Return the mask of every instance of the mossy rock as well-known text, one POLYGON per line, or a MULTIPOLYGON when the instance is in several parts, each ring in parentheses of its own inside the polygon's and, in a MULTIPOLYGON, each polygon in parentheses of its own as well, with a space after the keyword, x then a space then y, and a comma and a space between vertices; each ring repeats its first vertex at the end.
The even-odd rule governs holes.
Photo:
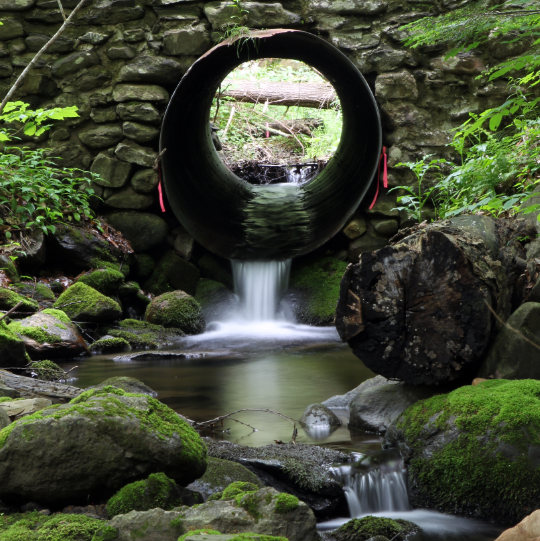
POLYGON ((214 321, 222 318, 233 310, 237 303, 237 297, 223 284, 209 279, 203 278, 197 283, 196 292, 194 298, 200 304, 204 317, 206 321, 214 321))
POLYGON ((478 517, 501 523, 517 523, 533 510, 540 508, 538 453, 540 446, 540 380, 488 380, 476 386, 463 386, 448 394, 439 395, 416 403, 405 411, 387 433, 387 444, 397 446, 402 452, 408 472, 408 482, 412 505, 452 513, 478 517))
POLYGON ((242 465, 231 461, 210 457, 209 456, 208 461, 207 469, 202 477, 198 479, 188 487, 201 493, 206 500, 214 494, 223 492, 225 488, 236 481, 248 483, 261 489, 264 485, 255 474, 242 465))
POLYGON ((151 276, 154 270, 156 264, 154 260, 150 255, 146 254, 137 254, 137 264, 136 269, 137 275, 141 278, 147 278, 151 276))
POLYGON ((288 297, 291 301, 296 319, 301 323, 319 326, 328 326, 333 325, 340 287, 341 280, 346 269, 347 263, 330 257, 313 256, 297 261, 293 261, 289 285, 288 297))
POLYGON ((380 536, 397 541, 405 541, 410 534, 417 532, 421 530, 417 525, 411 522, 400 519, 392 519, 381 517, 368 516, 360 519, 352 519, 327 536, 334 541, 367 541, 373 537, 380 536))
POLYGON ((165 510, 170 510, 183 505, 181 494, 175 482, 162 473, 151 474, 147 479, 128 484, 108 500, 107 505, 107 511, 110 518, 122 514, 126 514, 133 510, 138 511, 143 511, 151 509, 158 508, 165 510))
POLYGON ((173 291, 175 292, 166 293, 152 300, 147 309, 145 315, 146 321, 169 328, 179 328, 187 334, 196 334, 204 332, 206 328, 206 324, 199 303, 192 297, 183 291, 173 291))
MULTIPOLYGON (((27 513, 19 513, 3 516, 0 522, 0 540, 5 541, 92 541, 96 533, 103 528, 103 521, 83 515, 73 514, 56 514, 49 517, 35 511, 27 513)), ((108 539, 112 539, 116 532, 110 531, 108 539)))
POLYGON ((119 322, 117 326, 104 328, 99 331, 111 336, 125 339, 133 349, 154 349, 177 345, 181 339, 186 335, 181 329, 171 328, 167 328, 147 322, 133 319, 126 319, 119 322))
POLYGON ((118 303, 89 286, 81 282, 74 284, 62 293, 54 305, 55 308, 61 309, 73 320, 87 322, 106 322, 120 319, 122 311, 118 303))
POLYGON ((0 367, 4 368, 13 367, 24 366, 28 364, 28 359, 24 341, 9 329, 4 319, 0 323, 0 367))
POLYGON ((16 306, 20 301, 22 304, 17 310, 23 312, 35 312, 39 310, 39 306, 36 301, 21 295, 5 287, 0 287, 0 310, 8 311, 16 306))
POLYGON ((95 354, 119 353, 129 351, 130 349, 130 345, 128 341, 122 338, 112 337, 107 338, 105 337, 94 342, 90 347, 90 351, 95 354))
POLYGON ((21 295, 31 297, 36 301, 40 302, 45 301, 55 301, 56 298, 51 288, 44 284, 40 283, 35 284, 32 282, 22 282, 18 283, 15 283, 10 286, 14 290, 21 295))
POLYGON ((46 381, 56 381, 64 377, 65 373, 57 364, 49 360, 40 361, 32 362, 30 365, 29 371, 35 373, 38 379, 46 381))
POLYGON ((125 485, 154 473, 162 472, 180 485, 188 484, 205 473, 207 448, 195 430, 171 409, 154 398, 141 394, 126 393, 119 388, 109 387, 87 390, 68 404, 52 406, 16 421, 0 432, 0 498, 16 498, 28 501, 43 501, 52 506, 66 501, 85 504, 90 493, 93 499, 108 498, 125 485))
POLYGON ((7 254, 0 254, 0 268, 5 274, 12 282, 18 282, 20 279, 19 273, 15 264, 7 254))
POLYGON ((169 250, 156 265, 150 279, 145 282, 144 287, 145 290, 155 295, 160 295, 164 293, 179 290, 184 291, 191 295, 195 294, 197 283, 200 277, 200 271, 191 263, 182 258, 172 250, 169 250))
POLYGON ((232 290, 234 286, 230 262, 217 257, 208 253, 198 260, 198 265, 204 277, 217 282, 224 284, 228 289, 232 290))
POLYGON ((117 376, 108 379, 96 386, 94 388, 101 389, 108 386, 112 386, 123 390, 128 393, 134 393, 145 394, 151 396, 155 396, 158 394, 138 379, 124 376, 117 376))
POLYGON ((93 288, 103 294, 108 296, 117 294, 119 288, 124 282, 124 275, 119 271, 111 269, 100 269, 81 276, 76 283, 83 283, 93 288))
POLYGON ((105 261, 98 258, 95 258, 90 261, 91 267, 92 269, 103 270, 110 270, 122 273, 123 276, 126 277, 130 274, 130 266, 129 262, 132 257, 123 255, 122 257, 122 261, 105 261))

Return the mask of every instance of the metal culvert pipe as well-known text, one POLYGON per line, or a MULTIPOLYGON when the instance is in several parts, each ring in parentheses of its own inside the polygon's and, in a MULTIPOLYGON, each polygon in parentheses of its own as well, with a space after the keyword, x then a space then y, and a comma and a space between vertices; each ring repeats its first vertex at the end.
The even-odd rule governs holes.
POLYGON ((310 252, 328 240, 340 230, 362 201, 376 173, 382 142, 382 133, 379 112, 373 95, 362 75, 346 56, 326 41, 306 32, 280 29, 252 33, 250 38, 220 43, 195 62, 184 76, 171 98, 163 120, 160 141, 160 151, 166 150, 162 158, 163 185, 173 212, 189 233, 201 244, 213 253, 228 259, 244 259, 283 260, 310 252), (302 185, 280 185, 254 186, 236 176, 222 162, 214 147, 209 126, 210 107, 219 85, 232 70, 244 62, 261 58, 281 58, 301 61, 320 71, 334 87, 341 103, 343 122, 341 141, 336 152, 323 171, 312 180, 302 185))

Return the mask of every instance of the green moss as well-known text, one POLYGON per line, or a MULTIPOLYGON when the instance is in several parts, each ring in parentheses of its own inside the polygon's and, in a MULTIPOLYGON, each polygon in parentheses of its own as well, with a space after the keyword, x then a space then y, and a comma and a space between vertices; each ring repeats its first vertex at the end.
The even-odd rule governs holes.
POLYGON ((0 533, 5 531, 17 523, 22 527, 32 530, 36 529, 50 519, 50 518, 36 511, 21 513, 16 513, 4 515, 5 514, 0 515, 0 533))
POLYGON ((33 312, 39 311, 39 306, 36 301, 20 295, 9 289, 0 286, 0 309, 5 310, 9 310, 13 308, 20 302, 23 304, 18 308, 22 311, 33 312))
POLYGON ((371 538, 377 536, 383 536, 396 541, 404 541, 409 534, 420 530, 420 528, 413 523, 400 519, 394 520, 382 517, 368 516, 360 519, 353 519, 344 524, 332 533, 332 539, 336 541, 366 541, 371 538))
POLYGON ((111 541, 118 537, 118 530, 111 526, 105 525, 95 532, 92 541, 111 541))
POLYGON ((230 292, 224 284, 208 279, 202 278, 197 283, 196 292, 194 297, 202 307, 211 306, 220 300, 224 294, 228 294, 230 292))
POLYGON ((54 305, 55 308, 63 310, 71 319, 76 320, 79 315, 84 314, 93 318, 98 318, 103 311, 121 313, 121 308, 115 301, 103 295, 91 287, 81 282, 77 282, 62 293, 54 305))
POLYGON ((181 291, 176 291, 169 293, 165 293, 156 298, 148 305, 145 315, 145 319, 150 322, 156 324, 161 325, 167 328, 178 328, 189 334, 195 334, 204 332, 206 326, 200 305, 193 297, 181 291))
POLYGON ((165 330, 163 326, 157 325, 144 321, 137 320, 133 319, 126 319, 119 322, 118 326, 124 329, 128 329, 131 331, 135 330, 140 331, 147 331, 160 332, 165 330))
POLYGON ((175 482, 162 473, 152 474, 145 480, 135 482, 125 486, 107 501, 107 510, 110 518, 120 514, 126 514, 133 510, 140 511, 145 511, 151 509, 160 508, 164 510, 171 510, 178 506, 182 505, 182 499, 180 495, 175 482))
POLYGON ((236 535, 228 541, 255 541, 253 540, 260 541, 288 541, 288 539, 284 537, 279 537, 267 535, 255 534, 250 532, 247 532, 236 535))
POLYGON ((71 401, 71 407, 51 413, 54 406, 25 417, 11 424, 0 432, 0 449, 4 446, 12 431, 15 427, 29 424, 36 420, 47 418, 60 419, 75 412, 90 418, 115 417, 130 419, 136 418, 140 424, 140 429, 157 437, 163 439, 170 437, 174 434, 178 434, 181 438, 186 459, 190 464, 197 462, 206 464, 207 449, 197 432, 185 421, 178 416, 175 412, 157 400, 143 394, 128 393, 115 387, 109 386, 100 389, 95 388, 85 391, 71 401), (129 407, 117 398, 122 396, 135 397, 141 397, 148 401, 148 411, 129 407), (87 402, 90 398, 96 396, 102 397, 99 404, 103 412, 96 411, 95 403, 87 402))
POLYGON ((255 492, 246 492, 237 495, 234 499, 237 506, 244 508, 250 515, 258 521, 263 515, 259 512, 259 507, 263 499, 255 492))
POLYGON ((151 333, 139 334, 135 334, 131 332, 114 329, 108 329, 106 333, 116 338, 125 340, 131 347, 136 348, 150 349, 154 349, 158 347, 157 336, 151 333))
POLYGON ((274 511, 279 514, 284 514, 288 513, 297 509, 299 505, 299 499, 292 495, 285 493, 280 493, 276 498, 275 506, 274 511))
POLYGON ((492 516, 496 512, 501 520, 518 521, 538 506, 538 487, 540 483, 540 469, 534 467, 528 456, 529 450, 540 447, 540 380, 490 380, 476 386, 464 386, 446 395, 440 395, 419 402, 407 409, 398 421, 398 430, 402 431, 407 445, 415 452, 408 469, 417 482, 420 497, 427 499, 440 509, 473 509, 481 516, 492 516), (455 433, 457 427, 460 436, 427 457, 422 451, 425 439, 435 431, 451 431, 455 433))
POLYGON ((125 261, 122 265, 117 262, 107 261, 97 258, 93 258, 90 262, 91 267, 95 269, 109 269, 115 271, 121 272, 125 278, 129 275, 130 268, 129 266, 125 261))
POLYGON ((300 290, 303 298, 300 302, 299 316, 302 322, 315 325, 330 324, 334 319, 336 307, 339 296, 340 283, 348 263, 333 258, 316 256, 293 263, 290 280, 289 288, 300 290))
POLYGON ((239 495, 249 492, 255 492, 259 490, 259 487, 253 483, 237 481, 232 483, 223 491, 222 495, 221 500, 230 500, 234 499, 239 495))
POLYGON ((55 301, 55 296, 51 289, 44 284, 40 283, 28 282, 19 282, 11 285, 12 288, 16 288, 17 291, 20 295, 32 297, 36 301, 55 301))
POLYGON ((119 322, 117 326, 103 328, 102 332, 118 338, 122 338, 129 342, 130 346, 133 348, 154 349, 160 346, 171 345, 180 337, 186 336, 180 329, 167 329, 161 325, 157 325, 142 321, 131 319, 127 319, 119 322))
POLYGON ((106 269, 101 269, 82 276, 77 280, 77 283, 82 282, 105 295, 111 295, 115 294, 124 282, 124 275, 119 271, 108 268, 106 269))
POLYGON ((43 313, 54 317, 63 323, 67 325, 67 324, 71 324, 73 322, 71 320, 63 310, 53 309, 46 309, 41 312, 43 313))
POLYGON ((0 323, 0 347, 8 347, 12 344, 21 342, 20 338, 11 330, 3 319, 0 323))
POLYGON ((200 529, 198 530, 190 531, 179 538, 178 541, 185 541, 185 540, 188 536, 201 535, 199 536, 210 535, 221 535, 221 533, 215 530, 207 529, 200 529))
POLYGON ((48 381, 55 381, 64 377, 64 371, 55 363, 49 360, 43 360, 45 361, 33 362, 30 367, 31 371, 36 373, 38 379, 48 381))
POLYGON ((11 331, 16 334, 27 337, 41 344, 47 343, 51 344, 60 342, 63 340, 58 336, 48 332, 45 327, 25 326, 19 321, 12 321, 8 326, 11 331))
POLYGON ((199 480, 204 486, 208 485, 213 490, 217 491, 222 490, 233 482, 238 481, 249 482, 260 488, 264 488, 264 484, 260 481, 256 475, 245 467, 238 463, 213 457, 209 457, 207 470, 199 480))
POLYGON ((114 353, 127 351, 130 349, 130 345, 128 341, 122 338, 115 337, 113 338, 106 338, 95 341, 90 347, 90 351, 94 353, 114 353))
POLYGON ((0 403, 7 402, 17 401, 20 400, 26 400, 27 398, 22 397, 18 398, 4 397, 0 397, 0 403))
POLYGON ((182 529, 183 527, 183 519, 180 517, 174 518, 176 519, 171 520, 170 525, 173 528, 178 529, 182 529))

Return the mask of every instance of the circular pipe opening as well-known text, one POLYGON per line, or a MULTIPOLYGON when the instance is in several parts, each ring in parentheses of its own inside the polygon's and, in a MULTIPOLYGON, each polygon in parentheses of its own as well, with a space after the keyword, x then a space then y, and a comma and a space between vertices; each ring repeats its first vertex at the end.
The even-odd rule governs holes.
POLYGON ((377 170, 382 141, 382 133, 378 109, 372 93, 361 74, 345 55, 324 40, 308 33, 294 30, 271 30, 251 33, 251 37, 225 41, 212 49, 195 62, 182 79, 172 96, 166 111, 161 131, 160 151, 166 150, 162 158, 163 182, 169 203, 180 222, 198 242, 215 254, 230 259, 286 259, 310 252, 336 234, 355 211, 365 195, 377 170), (209 126, 210 106, 221 81, 236 67, 244 62, 262 58, 284 58, 302 61, 320 71, 335 88, 343 110, 343 124, 340 144, 325 169, 311 181, 303 185, 282 185, 254 186, 234 175, 221 160, 214 147, 209 126))

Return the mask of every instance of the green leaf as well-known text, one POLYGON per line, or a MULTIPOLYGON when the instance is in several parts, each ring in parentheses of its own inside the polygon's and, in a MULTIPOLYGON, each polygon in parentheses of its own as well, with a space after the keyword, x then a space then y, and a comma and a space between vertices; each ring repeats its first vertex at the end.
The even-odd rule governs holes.
POLYGON ((33 136, 36 132, 36 125, 34 122, 30 122, 24 126, 24 134, 29 136, 33 136))
POLYGON ((502 113, 498 113, 490 118, 489 127, 492 131, 496 131, 502 121, 503 115, 502 113))

